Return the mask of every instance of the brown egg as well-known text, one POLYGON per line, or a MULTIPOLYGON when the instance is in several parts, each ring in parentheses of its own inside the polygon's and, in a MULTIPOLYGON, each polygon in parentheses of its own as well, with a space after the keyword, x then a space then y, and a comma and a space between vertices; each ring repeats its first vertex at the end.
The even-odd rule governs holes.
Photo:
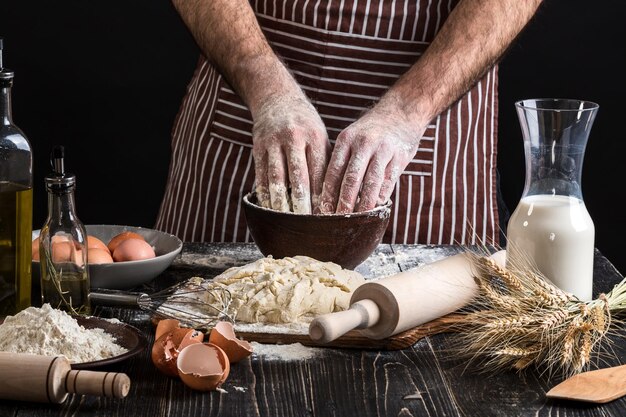
POLYGON ((71 242, 67 241, 63 241, 55 242, 53 241, 52 246, 52 258, 53 262, 70 262, 75 256, 75 249, 71 242))
POLYGON ((251 354, 253 350, 252 346, 246 341, 238 339, 235 334, 232 323, 225 321, 219 321, 211 331, 209 339, 209 342, 218 346, 225 352, 229 359, 230 363, 237 363, 251 354))
POLYGON ((220 347, 210 343, 189 345, 180 351, 177 364, 178 372, 181 379, 186 385, 195 390, 204 391, 214 390, 220 387, 227 378, 230 370, 230 363, 227 355, 220 347))
POLYGON ((154 258, 155 254, 154 249, 144 240, 130 238, 122 241, 113 252, 113 258, 116 262, 133 261, 154 258))
POLYGON ((58 263, 70 262, 74 263, 79 266, 83 266, 83 257, 82 250, 76 248, 73 242, 69 241, 63 241, 63 240, 55 242, 53 238, 52 249, 52 258, 53 262, 58 263))
POLYGON ((110 252, 107 246, 103 241, 96 237, 88 234, 87 239, 87 248, 89 249, 98 248, 96 249, 101 249, 107 251, 110 255, 110 252))
POLYGON ((109 242, 107 246, 110 252, 113 254, 117 246, 123 241, 130 238, 145 240, 142 236, 134 232, 126 231, 121 233, 120 233, 112 238, 109 242))
POLYGON ((88 255, 88 264, 101 264, 112 263, 114 262, 108 250, 109 249, 93 248, 88 248, 87 257, 88 255))
POLYGON ((40 260, 39 251, 39 243, 40 241, 39 236, 32 241, 32 260, 38 261, 40 260))
POLYGON ((203 333, 192 329, 184 328, 178 328, 171 332, 162 335, 154 342, 151 354, 152 360, 157 369, 166 375, 173 377, 178 376, 177 365, 177 359, 180 351, 191 344, 201 343, 204 337, 203 333))

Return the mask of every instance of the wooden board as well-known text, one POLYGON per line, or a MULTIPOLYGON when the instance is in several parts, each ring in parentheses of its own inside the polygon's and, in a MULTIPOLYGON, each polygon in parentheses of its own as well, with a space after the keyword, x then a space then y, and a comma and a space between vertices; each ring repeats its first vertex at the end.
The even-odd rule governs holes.
MULTIPOLYGON (((245 340, 268 344, 281 344, 300 343, 306 346, 379 350, 395 350, 408 348, 424 337, 448 331, 451 324, 458 322, 459 314, 452 314, 384 339, 376 340, 365 337, 358 331, 352 331, 332 342, 323 344, 311 340, 306 333, 271 332, 270 330, 277 325, 268 326, 268 331, 261 332, 237 331, 237 336, 245 340)), ((193 250, 185 250, 170 270, 177 270, 177 279, 195 276, 216 276, 229 267, 244 265, 258 259, 262 256, 254 244, 224 244, 219 246, 219 251, 211 246, 199 244, 187 244, 193 250)), ((464 248, 453 246, 404 245, 381 245, 367 260, 355 269, 367 279, 379 278, 397 273, 459 253, 464 248)))
MULTIPOLYGON (((453 313, 384 339, 371 339, 362 335, 360 331, 354 330, 331 342, 325 344, 314 341, 307 334, 299 333, 254 332, 246 331, 236 331, 237 337, 246 341, 267 344, 286 344, 299 343, 306 346, 317 347, 383 350, 396 350, 408 348, 424 337, 452 331, 453 325, 459 323, 462 318, 461 314, 453 313)), ((154 327, 162 317, 154 315, 152 321, 154 327)), ((271 327, 276 328, 277 324, 271 327)))
POLYGON ((459 314, 450 314, 409 330, 400 333, 387 338, 377 340, 368 338, 362 335, 358 330, 354 330, 339 338, 327 344, 318 343, 310 339, 308 334, 276 333, 244 332, 237 332, 238 337, 248 341, 254 341, 259 343, 276 344, 281 344, 300 343, 306 346, 382 350, 395 350, 407 348, 413 345, 419 340, 424 337, 444 332, 451 331, 451 325, 459 322, 462 316, 459 314))

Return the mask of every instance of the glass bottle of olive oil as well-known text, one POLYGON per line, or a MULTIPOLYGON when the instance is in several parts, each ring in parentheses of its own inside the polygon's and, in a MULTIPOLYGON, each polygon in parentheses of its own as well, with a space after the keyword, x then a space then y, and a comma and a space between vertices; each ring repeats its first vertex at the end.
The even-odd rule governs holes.
POLYGON ((52 307, 64 310, 71 314, 89 315, 91 310, 89 298, 90 284, 87 263, 87 236, 85 227, 76 215, 74 193, 76 186, 76 176, 65 172, 65 152, 63 146, 55 146, 51 155, 51 164, 54 172, 44 178, 48 195, 48 216, 41 230, 40 237, 40 255, 42 303, 50 303, 52 307))
POLYGON ((32 154, 30 144, 21 130, 13 124, 11 106, 11 88, 13 83, 14 73, 10 70, 3 68, 2 57, 3 42, 0 37, 0 317, 17 313, 31 304, 31 269, 32 247, 32 154))

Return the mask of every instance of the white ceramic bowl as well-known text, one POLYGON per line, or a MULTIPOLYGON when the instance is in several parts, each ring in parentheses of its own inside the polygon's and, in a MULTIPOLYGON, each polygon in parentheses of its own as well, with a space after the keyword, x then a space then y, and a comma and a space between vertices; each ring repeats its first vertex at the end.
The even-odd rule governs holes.
MULTIPOLYGON (((130 231, 142 235, 149 244, 155 249, 156 258, 142 260, 89 265, 90 284, 92 288, 123 289, 129 289, 148 282, 163 272, 180 252, 182 248, 182 241, 176 236, 159 231, 145 228, 119 225, 85 225, 87 234, 98 238, 106 244, 116 235, 125 231, 130 231)), ((38 261, 32 261, 32 275, 34 284, 38 286, 40 277, 40 266, 38 261)), ((33 235, 33 241, 39 234, 40 230, 34 230, 33 235)))

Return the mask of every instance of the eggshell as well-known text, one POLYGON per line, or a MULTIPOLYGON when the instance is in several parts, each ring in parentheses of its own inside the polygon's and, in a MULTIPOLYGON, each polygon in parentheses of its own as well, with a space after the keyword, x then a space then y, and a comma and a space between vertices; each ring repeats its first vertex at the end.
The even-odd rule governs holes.
POLYGON ((237 363, 251 354, 253 350, 251 344, 246 341, 238 339, 235 334, 233 326, 230 322, 224 321, 219 321, 211 331, 209 339, 209 342, 218 346, 226 353, 231 363, 237 363))
POLYGON ((203 344, 194 344, 182 349, 178 357, 178 373, 181 379, 186 385, 195 390, 204 391, 214 390, 222 385, 227 378, 230 370, 230 363, 227 355, 220 347, 210 343, 203 344))
POLYGON ((204 336, 203 332, 195 331, 194 329, 180 328, 164 334, 157 339, 153 345, 151 354, 152 360, 156 367, 164 374, 173 377, 178 376, 177 365, 177 359, 180 351, 184 348, 192 344, 201 343, 204 336))
POLYGON ((109 249, 93 248, 88 248, 87 256, 88 258, 88 264, 101 264, 112 263, 114 262, 108 250, 109 249))
POLYGON ((155 340, 158 340, 163 334, 170 333, 179 328, 180 328, 180 321, 175 319, 161 319, 157 324, 155 334, 155 340))
POLYGON ((134 232, 126 231, 120 233, 112 238, 109 242, 107 246, 110 252, 113 253, 118 245, 123 241, 130 238, 145 240, 140 234, 134 232))
POLYGON ((141 260, 154 258, 155 254, 154 249, 144 240, 130 238, 124 240, 120 243, 117 246, 113 252, 113 259, 117 262, 141 260))
POLYGON ((110 252, 107 246, 103 241, 96 237, 88 234, 87 239, 87 249, 91 249, 95 248, 104 250, 110 254, 110 252))

